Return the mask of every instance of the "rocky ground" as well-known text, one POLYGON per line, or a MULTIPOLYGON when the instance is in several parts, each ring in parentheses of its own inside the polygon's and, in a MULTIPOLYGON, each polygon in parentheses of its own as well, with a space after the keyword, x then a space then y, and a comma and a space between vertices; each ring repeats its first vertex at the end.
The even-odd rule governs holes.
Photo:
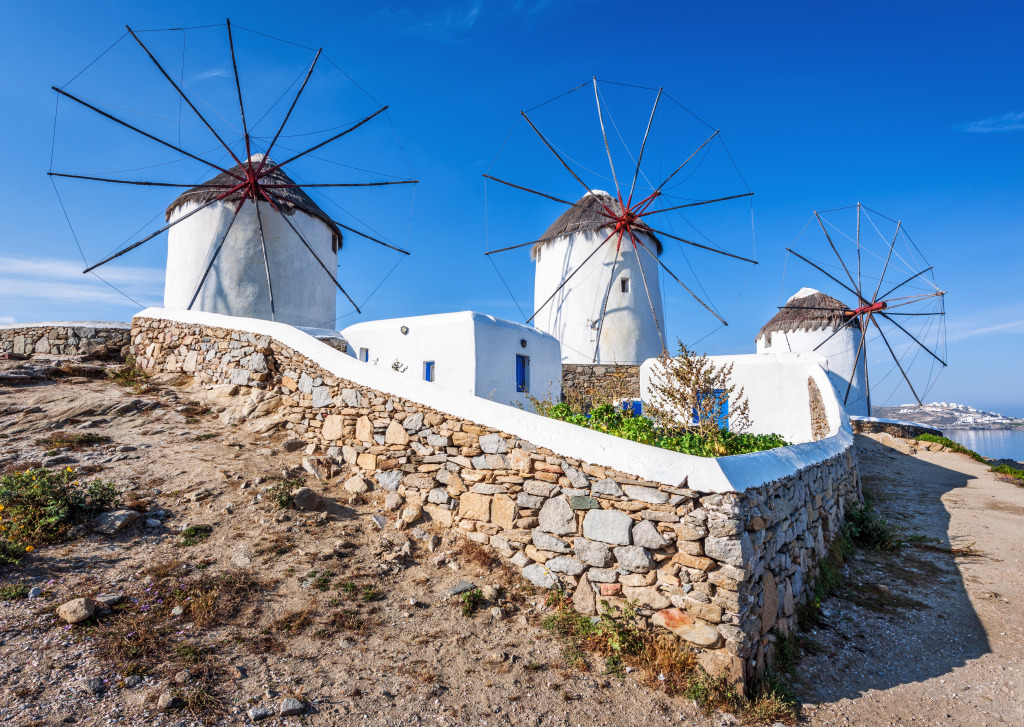
MULTIPOLYGON (((738 720, 722 713, 703 715, 690 700, 667 697, 635 673, 611 676, 595 658, 589 672, 567 667, 559 640, 540 628, 544 600, 477 548, 422 521, 400 531, 383 493, 353 494, 301 470, 304 443, 264 426, 258 414, 233 427, 223 414, 240 408, 170 379, 139 389, 108 382, 87 366, 59 379, 43 364, 0 364, 0 472, 40 465, 71 468, 118 484, 136 514, 114 519, 68 543, 40 548, 16 568, 0 569, 0 587, 18 584, 40 589, 38 597, 0 600, 0 718, 14 725, 251 723, 329 725, 505 725, 732 724, 738 720), (321 502, 314 512, 277 507, 282 480, 303 480, 321 502), (61 452, 36 442, 54 433, 92 432, 110 440, 61 452), (62 604, 85 596, 95 600, 96 613, 72 627, 56 612, 62 604), (464 615, 462 589, 478 585, 483 600, 473 615, 464 615)), ((907 455, 865 438, 861 443, 865 482, 879 505, 916 543, 895 553, 857 553, 846 568, 844 592, 824 603, 822 623, 808 631, 796 677, 807 720, 815 724, 1020 724, 1020 644, 1021 567, 1013 545, 1022 531, 1024 491, 987 473, 983 466, 956 454, 925 452, 907 455), (972 541, 979 554, 958 556, 946 551, 972 541)))

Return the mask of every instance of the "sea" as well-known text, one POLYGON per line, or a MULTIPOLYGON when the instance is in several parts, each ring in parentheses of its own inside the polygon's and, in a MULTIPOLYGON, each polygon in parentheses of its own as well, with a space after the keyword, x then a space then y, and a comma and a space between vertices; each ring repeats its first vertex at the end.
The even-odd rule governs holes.
POLYGON ((1024 463, 1024 430, 976 430, 950 429, 942 431, 945 436, 984 456, 995 459, 1009 458, 1024 463))

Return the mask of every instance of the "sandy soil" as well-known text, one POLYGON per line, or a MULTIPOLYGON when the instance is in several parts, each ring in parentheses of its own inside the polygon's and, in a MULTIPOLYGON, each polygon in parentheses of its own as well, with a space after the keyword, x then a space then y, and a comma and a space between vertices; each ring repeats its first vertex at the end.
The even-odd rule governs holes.
MULTIPOLYGON (((267 718, 259 724, 362 725, 722 725, 736 722, 726 714, 702 715, 691 703, 603 673, 597 661, 589 673, 565 668, 559 642, 539 628, 541 596, 523 592, 517 581, 477 563, 451 533, 393 529, 394 513, 384 512, 382 492, 353 500, 338 486, 308 481, 328 502, 326 514, 278 510, 265 490, 286 469, 293 476, 304 452, 286 436, 224 426, 186 390, 166 387, 142 394, 96 379, 65 379, 0 389, 0 471, 43 461, 46 448, 34 442, 54 429, 91 431, 111 437, 111 443, 57 454, 120 484, 129 497, 145 501, 146 516, 117 536, 92 535, 68 544, 39 548, 20 569, 0 571, 0 583, 22 582, 45 589, 43 599, 0 601, 0 719, 13 724, 199 724, 185 710, 158 711, 158 695, 190 684, 175 657, 136 676, 103 656, 104 618, 87 628, 67 628, 54 617, 53 608, 71 597, 103 592, 144 599, 146 591, 201 574, 215 576, 243 567, 266 584, 266 591, 242 599, 230 621, 200 630, 183 620, 175 639, 207 650, 206 662, 214 665, 225 724, 250 723, 247 710, 262 707, 275 711, 286 696, 297 696, 308 706, 304 716, 267 718), (462 581, 497 589, 474 617, 465 617, 449 589, 462 581), (189 547, 182 544, 181 530, 188 525, 212 525, 212 536, 189 547), (153 575, 153 566, 181 560, 177 569, 153 575), (376 514, 389 520, 382 533, 370 519, 376 514), (160 519, 160 527, 145 527, 146 517, 160 519), (432 533, 441 539, 432 551, 428 545, 432 533)), ((964 558, 916 545, 892 554, 858 554, 847 567, 849 593, 824 603, 825 625, 808 633, 823 653, 803 656, 796 676, 811 724, 1020 724, 1021 587, 1020 536, 1024 531, 1024 489, 996 479, 985 467, 959 455, 927 452, 909 458, 866 439, 861 442, 865 482, 882 511, 903 529, 945 547, 973 544, 980 554, 964 558)))

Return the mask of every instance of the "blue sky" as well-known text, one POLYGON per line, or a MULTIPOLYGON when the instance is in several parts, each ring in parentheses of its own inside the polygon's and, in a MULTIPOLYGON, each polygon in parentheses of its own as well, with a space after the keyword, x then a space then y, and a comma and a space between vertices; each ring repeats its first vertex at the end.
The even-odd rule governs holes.
MULTIPOLYGON (((752 189, 753 235, 748 200, 705 208, 685 221, 736 254, 756 253, 758 267, 671 248, 665 262, 702 286, 730 324, 723 328, 677 287, 663 281, 669 334, 714 353, 752 351, 756 330, 803 284, 841 295, 843 290, 784 252, 788 245, 824 263, 829 253, 821 232, 808 225, 812 212, 861 202, 901 222, 928 260, 946 297, 948 366, 924 399, 963 402, 1024 417, 1019 365, 1024 349, 1024 302, 1020 283, 1024 257, 1024 69, 1018 50, 1024 10, 1013 4, 735 4, 727 10, 712 4, 526 1, 493 3, 467 0, 442 3, 331 3, 283 14, 281 3, 226 4, 181 2, 162 6, 124 2, 18 4, 7 8, 0 32, 1 90, 7 111, 0 119, 7 173, 0 182, 0 321, 128 318, 138 308, 110 287, 80 273, 82 259, 46 171, 52 170, 86 174, 148 167, 119 177, 194 182, 208 176, 202 167, 62 101, 54 141, 55 85, 99 102, 150 131, 216 157, 216 143, 185 109, 178 124, 178 98, 128 36, 68 86, 69 80, 122 35, 125 23, 139 29, 197 26, 224 21, 298 43, 290 46, 240 29, 235 35, 250 120, 262 114, 297 78, 319 46, 336 66, 321 62, 291 125, 290 149, 389 104, 389 113, 294 169, 301 181, 365 181, 386 174, 423 180, 417 187, 333 192, 320 205, 364 230, 372 229, 414 253, 407 259, 349 235, 340 259, 339 278, 364 305, 364 316, 351 315, 339 300, 339 327, 364 319, 471 309, 523 320, 504 283, 525 311, 532 302, 532 265, 525 250, 496 256, 499 278, 483 251, 536 238, 562 209, 558 204, 483 182, 485 170, 572 200, 582 192, 517 115, 594 77, 664 90, 722 134, 681 196, 693 199, 752 189)), ((61 180, 56 183, 88 262, 157 228, 174 192, 61 180)), ((223 28, 140 34, 177 78, 184 66, 185 84, 227 139, 238 124, 223 28)), ((586 88, 530 113, 559 148, 579 162, 590 187, 609 187, 592 92, 586 88)), ((159 304, 166 244, 161 236, 98 272, 141 304, 159 304)), ((612 142, 620 176, 629 176, 627 148, 635 154, 656 92, 606 84, 604 103, 625 143, 612 142)), ((701 144, 705 127, 666 100, 652 134, 645 171, 653 175, 701 144)), ((880 341, 870 341, 869 360, 879 403, 908 401, 880 341)), ((278 104, 259 127, 265 145, 285 108, 278 104)), ((851 233, 851 218, 838 213, 833 234, 851 233)))

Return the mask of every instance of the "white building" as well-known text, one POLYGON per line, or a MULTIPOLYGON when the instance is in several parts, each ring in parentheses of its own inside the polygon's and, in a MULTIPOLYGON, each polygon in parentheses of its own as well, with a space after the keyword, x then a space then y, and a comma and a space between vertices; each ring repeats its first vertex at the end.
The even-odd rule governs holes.
POLYGON ((868 405, 865 355, 862 350, 858 360, 858 352, 861 342, 862 332, 858 321, 849 322, 850 317, 845 314, 851 309, 839 301, 812 288, 801 288, 786 304, 758 333, 756 344, 758 353, 792 352, 797 353, 817 353, 825 358, 824 366, 835 389, 838 398, 850 415, 871 416, 868 405))
POLYGON ((348 327, 341 332, 349 347, 349 353, 364 362, 393 369, 414 378, 434 382, 438 386, 476 395, 503 404, 520 404, 529 409, 528 393, 540 399, 550 398, 557 401, 561 390, 561 367, 559 343, 555 338, 535 328, 474 312, 461 312, 362 322, 348 327))
MULTIPOLYGON (((201 280, 245 190, 240 190, 179 222, 169 229, 164 308, 188 309, 198 287, 199 293, 191 309, 236 316, 271 320, 270 286, 273 292, 275 320, 297 326, 320 327, 334 325, 336 286, 288 224, 294 225, 329 271, 335 272, 343 235, 326 214, 298 186, 273 189, 287 201, 279 204, 288 222, 266 202, 259 202, 266 256, 260 238, 256 208, 251 198, 242 206, 206 279, 201 280)), ((181 219, 238 182, 233 176, 224 173, 180 195, 166 210, 167 221, 181 219)), ((268 184, 283 185, 296 184, 279 169, 264 179, 268 184)), ((244 177, 246 171, 238 165, 229 171, 244 177)), ((253 155, 256 164, 263 155, 253 155)))
POLYGON ((654 256, 661 254, 661 242, 650 232, 638 234, 645 248, 635 247, 625 234, 619 246, 616 232, 593 257, 588 258, 614 229, 614 222, 606 216, 605 206, 615 214, 621 214, 619 203, 604 191, 595 190, 587 194, 555 221, 531 249, 535 265, 535 295, 536 327, 557 337, 561 344, 562 363, 637 364, 662 353, 665 324, 659 280, 659 266, 654 256), (558 290, 570 275, 569 283, 558 290))

